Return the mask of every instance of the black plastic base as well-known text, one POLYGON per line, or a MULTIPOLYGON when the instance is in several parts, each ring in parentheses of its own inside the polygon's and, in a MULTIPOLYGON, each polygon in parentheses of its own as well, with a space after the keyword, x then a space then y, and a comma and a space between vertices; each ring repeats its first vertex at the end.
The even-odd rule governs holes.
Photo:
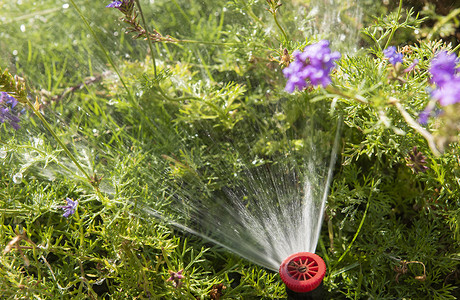
POLYGON ((288 297, 286 298, 289 300, 323 300, 328 299, 325 292, 324 293, 323 284, 321 281, 321 283, 315 290, 305 293, 297 293, 292 291, 288 289, 286 289, 288 297))

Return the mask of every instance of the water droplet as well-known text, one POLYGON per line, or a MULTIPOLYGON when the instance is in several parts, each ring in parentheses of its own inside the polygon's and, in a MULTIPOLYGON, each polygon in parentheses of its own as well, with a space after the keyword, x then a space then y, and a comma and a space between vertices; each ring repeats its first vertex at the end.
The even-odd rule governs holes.
POLYGON ((8 152, 3 149, 0 149, 0 159, 4 159, 6 157, 7 153, 8 152))
POLYGON ((43 139, 34 137, 33 140, 33 146, 36 147, 42 146, 44 142, 43 139))
POLYGON ((16 173, 13 177, 13 182, 16 184, 18 184, 22 182, 23 174, 21 173, 16 173))

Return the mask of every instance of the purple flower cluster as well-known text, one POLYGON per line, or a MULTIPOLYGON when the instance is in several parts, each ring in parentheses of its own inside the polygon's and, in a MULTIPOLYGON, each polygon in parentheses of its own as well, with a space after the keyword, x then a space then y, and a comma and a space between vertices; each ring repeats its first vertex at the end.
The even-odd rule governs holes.
POLYGON ((457 65, 459 61, 457 57, 454 53, 450 54, 446 51, 440 51, 431 62, 430 71, 432 77, 431 81, 440 87, 442 87, 447 83, 455 79, 457 71, 457 65))
POLYGON ((116 8, 122 12, 126 14, 132 11, 134 3, 134 0, 125 0, 121 1, 111 1, 113 2, 109 4, 105 7, 113 8, 116 8))
POLYGON ((66 198, 67 205, 61 206, 59 207, 64 210, 64 212, 63 217, 68 218, 69 216, 74 214, 77 208, 78 204, 78 200, 73 201, 72 199, 68 198, 66 198))
POLYGON ((107 5, 106 7, 115 8, 120 8, 122 6, 123 2, 124 1, 113 1, 113 2, 107 5))
POLYGON ((6 119, 15 130, 16 130, 20 128, 19 124, 18 124, 20 120, 18 116, 18 113, 15 112, 15 108, 18 103, 16 99, 5 92, 1 92, 0 95, 0 124, 5 122, 6 119))
MULTIPOLYGON (((438 101, 441 106, 446 106, 460 102, 460 76, 459 67, 456 66, 460 61, 455 53, 450 54, 446 51, 441 51, 432 59, 429 71, 431 74, 431 82, 435 84, 436 88, 431 92, 431 96, 433 99, 438 101)), ((422 124, 426 124, 430 116, 434 115, 433 111, 435 107, 434 103, 430 102, 426 108, 419 114, 419 122, 422 124)))
POLYGON ((432 76, 431 81, 437 85, 437 89, 432 92, 432 97, 440 102, 440 106, 444 106, 460 102, 460 77, 457 65, 460 61, 454 53, 448 55, 447 51, 440 51, 432 61, 429 70, 432 76))
POLYGON ((394 67, 399 61, 399 63, 403 63, 403 54, 396 51, 396 47, 392 46, 389 47, 383 51, 384 56, 389 59, 389 61, 394 67))
POLYGON ((296 87, 301 91, 309 85, 317 86, 321 84, 324 87, 331 83, 331 80, 329 75, 332 69, 335 65, 334 61, 339 59, 341 56, 339 52, 331 52, 329 45, 329 41, 323 40, 319 42, 305 47, 303 52, 301 52, 296 50, 293 54, 295 60, 286 68, 283 71, 284 76, 288 79, 285 90, 290 93, 294 92, 296 87))

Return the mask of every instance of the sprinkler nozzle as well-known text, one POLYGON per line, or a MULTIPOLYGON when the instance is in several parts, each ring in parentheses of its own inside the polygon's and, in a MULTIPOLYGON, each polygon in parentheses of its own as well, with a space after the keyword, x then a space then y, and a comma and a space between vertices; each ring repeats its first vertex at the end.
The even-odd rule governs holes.
POLYGON ((299 252, 287 257, 282 263, 279 270, 282 281, 284 282, 288 290, 288 294, 295 294, 297 299, 303 299, 300 296, 309 294, 319 287, 325 275, 326 270, 326 266, 322 258, 314 253, 306 252, 299 252))

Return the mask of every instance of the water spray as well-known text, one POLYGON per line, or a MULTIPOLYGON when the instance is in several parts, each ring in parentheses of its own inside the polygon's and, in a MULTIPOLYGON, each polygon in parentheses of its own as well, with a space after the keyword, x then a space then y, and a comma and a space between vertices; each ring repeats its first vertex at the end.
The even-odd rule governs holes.
POLYGON ((322 258, 314 253, 306 252, 300 252, 291 255, 284 260, 281 265, 279 271, 282 280, 285 284, 287 289, 288 299, 294 300, 295 299, 303 300, 312 299, 323 299, 322 281, 325 275, 326 270, 326 266, 322 258))

